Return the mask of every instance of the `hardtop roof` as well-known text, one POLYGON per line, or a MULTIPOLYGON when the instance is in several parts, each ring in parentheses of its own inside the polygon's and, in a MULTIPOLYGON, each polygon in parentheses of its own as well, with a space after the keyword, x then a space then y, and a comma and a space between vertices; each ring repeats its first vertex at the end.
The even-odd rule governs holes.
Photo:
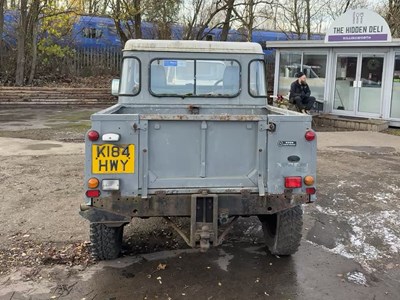
POLYGON ((230 42, 208 41, 180 40, 153 40, 133 39, 127 41, 124 48, 124 51, 145 51, 168 52, 199 52, 222 53, 238 53, 259 54, 263 54, 261 45, 257 43, 245 42, 230 42))

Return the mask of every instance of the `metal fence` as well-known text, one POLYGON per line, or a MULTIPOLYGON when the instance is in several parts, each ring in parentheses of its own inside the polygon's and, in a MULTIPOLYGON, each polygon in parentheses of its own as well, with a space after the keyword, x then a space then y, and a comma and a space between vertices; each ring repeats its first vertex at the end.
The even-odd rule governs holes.
POLYGON ((121 58, 122 56, 121 48, 117 47, 105 47, 101 48, 85 48, 79 49, 74 51, 73 57, 69 58, 73 61, 69 63, 67 58, 67 63, 70 67, 70 71, 77 75, 86 76, 90 75, 113 74, 118 74, 120 71, 121 58))
MULTIPOLYGON (((116 76, 120 74, 122 52, 120 47, 100 47, 96 48, 88 48, 74 49, 71 55, 61 59, 56 57, 51 58, 46 65, 39 65, 44 62, 39 58, 39 64, 37 68, 38 75, 49 74, 53 73, 58 74, 78 76, 87 76, 110 75, 116 76)), ((274 81, 275 53, 265 56, 266 66, 268 92, 272 93, 274 81)), ((14 69, 16 52, 10 49, 2 52, 1 62, 4 67, 7 62, 8 77, 14 77, 9 71, 14 69)), ((4 75, 4 74, 0 74, 0 80, 4 75)), ((3 73, 5 68, 0 68, 3 73)))

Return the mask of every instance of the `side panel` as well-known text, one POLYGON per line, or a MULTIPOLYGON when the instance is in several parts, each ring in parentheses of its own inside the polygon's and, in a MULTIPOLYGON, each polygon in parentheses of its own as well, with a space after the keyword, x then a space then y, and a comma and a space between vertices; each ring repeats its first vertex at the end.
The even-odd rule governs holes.
MULTIPOLYGON (((306 131, 311 129, 311 115, 309 121, 290 116, 269 115, 269 122, 274 123, 276 127, 275 131, 268 133, 268 193, 275 194, 280 194, 285 191, 284 178, 288 176, 300 176, 304 178, 304 176, 310 175, 316 178, 316 160, 317 144, 316 139, 308 142, 305 138, 306 131), (295 157, 299 157, 299 161, 294 161, 295 157)), ((304 183, 302 188, 294 189, 292 193, 305 193, 305 188, 304 183)))

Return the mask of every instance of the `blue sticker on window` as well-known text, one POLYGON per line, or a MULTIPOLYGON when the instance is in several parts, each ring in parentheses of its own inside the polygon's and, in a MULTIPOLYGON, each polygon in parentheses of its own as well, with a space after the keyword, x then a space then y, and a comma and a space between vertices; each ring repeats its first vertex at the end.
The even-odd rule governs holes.
POLYGON ((177 67, 178 63, 177 60, 164 60, 163 63, 164 66, 167 67, 177 67))

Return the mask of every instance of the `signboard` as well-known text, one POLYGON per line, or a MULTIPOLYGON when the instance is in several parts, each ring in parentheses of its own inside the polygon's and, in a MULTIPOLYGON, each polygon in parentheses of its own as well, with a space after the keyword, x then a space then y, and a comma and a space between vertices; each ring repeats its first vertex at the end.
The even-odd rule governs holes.
POLYGON ((334 42, 338 42, 342 43, 351 42, 390 42, 392 39, 389 27, 383 17, 376 13, 367 9, 358 9, 354 10, 350 10, 336 19, 328 30, 325 39, 325 43, 334 42))

